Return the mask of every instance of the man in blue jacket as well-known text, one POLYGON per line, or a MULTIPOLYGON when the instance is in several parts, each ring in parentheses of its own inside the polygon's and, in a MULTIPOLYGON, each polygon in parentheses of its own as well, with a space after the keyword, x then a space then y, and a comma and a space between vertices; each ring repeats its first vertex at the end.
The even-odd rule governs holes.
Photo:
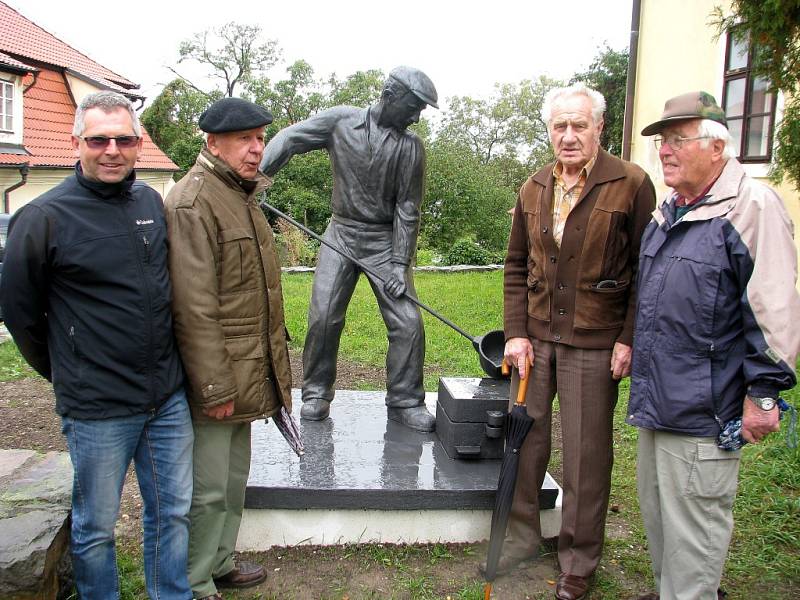
POLYGON ((72 142, 79 160, 71 177, 17 211, 11 222, 0 292, 6 323, 24 358, 44 377, 52 382, 74 470, 71 549, 76 587, 81 598, 95 600, 118 599, 114 532, 126 470, 133 459, 144 504, 144 566, 149 598, 187 600, 192 598, 186 573, 189 510, 192 494, 192 425, 183 385, 183 369, 173 337, 167 257, 167 238, 161 198, 151 187, 135 181, 134 165, 142 148, 141 126, 129 100, 111 91, 89 94, 77 107, 72 142))
POLYGON ((733 527, 732 508, 737 487, 740 451, 720 449, 717 440, 723 425, 741 416, 743 439, 754 444, 779 427, 778 393, 796 385, 795 367, 800 343, 800 298, 797 292, 797 252, 792 239, 793 226, 782 201, 772 189, 748 177, 735 156, 724 112, 708 92, 691 92, 668 100, 661 119, 645 128, 642 135, 654 135, 666 184, 673 188, 655 212, 642 237, 628 424, 639 427, 637 487, 658 591, 641 599, 682 600, 715 600, 733 527))

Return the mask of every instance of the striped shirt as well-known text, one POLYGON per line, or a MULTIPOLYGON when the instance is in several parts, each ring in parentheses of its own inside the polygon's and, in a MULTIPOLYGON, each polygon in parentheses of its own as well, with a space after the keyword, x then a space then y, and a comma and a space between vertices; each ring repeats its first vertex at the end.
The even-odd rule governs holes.
POLYGON ((580 197, 590 172, 596 161, 596 153, 584 166, 581 171, 577 182, 569 189, 563 178, 563 164, 557 161, 553 169, 553 173, 555 181, 553 204, 553 234, 556 244, 560 247, 567 218, 580 197))

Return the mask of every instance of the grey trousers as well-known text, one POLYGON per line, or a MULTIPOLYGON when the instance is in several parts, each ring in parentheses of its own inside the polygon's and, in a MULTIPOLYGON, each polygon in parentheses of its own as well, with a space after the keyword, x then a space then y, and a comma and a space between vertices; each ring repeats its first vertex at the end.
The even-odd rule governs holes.
POLYGON ((702 438, 644 429, 639 429, 637 468, 637 482, 641 512, 646 530, 656 586, 662 600, 715 600, 733 528, 732 509, 737 489, 740 451, 723 451, 717 447, 714 438, 702 438))
POLYGON ((251 423, 195 423, 194 466, 194 486, 190 516, 188 567, 189 582, 195 598, 201 598, 212 595, 217 591, 213 579, 226 574, 235 568, 233 556, 241 522, 247 481, 249 473, 251 449, 250 437, 251 423))
MULTIPOLYGON (((611 349, 583 349, 532 339, 535 358, 526 398, 528 414, 536 420, 520 451, 520 463, 503 555, 525 557, 536 553, 541 540, 538 494, 544 479, 551 452, 551 432, 552 404, 555 394, 559 398, 562 439, 563 493, 562 522, 558 540, 558 559, 561 570, 568 574, 587 577, 594 573, 601 558, 613 462, 612 433, 613 415, 618 393, 618 383, 612 379, 610 371, 611 349)), ((516 398, 518 378, 515 370, 511 388, 511 400, 516 398)))
MULTIPOLYGON (((333 401, 339 343, 345 323, 345 314, 359 277, 361 270, 350 261, 323 245, 320 249, 313 285, 308 317, 308 328, 303 354, 304 378, 302 392, 303 402, 319 399, 333 401)), ((388 333, 388 350, 386 358, 387 383, 386 406, 401 408, 414 407, 424 404, 423 372, 425 341, 422 318, 417 307, 404 297, 394 299, 383 290, 383 283, 366 274, 376 299, 388 333)), ((333 217, 324 235, 325 239, 366 264, 385 278, 390 275, 392 245, 392 226, 376 224, 344 224, 333 217)), ((407 272, 406 282, 410 293, 416 295, 410 272, 407 272)))

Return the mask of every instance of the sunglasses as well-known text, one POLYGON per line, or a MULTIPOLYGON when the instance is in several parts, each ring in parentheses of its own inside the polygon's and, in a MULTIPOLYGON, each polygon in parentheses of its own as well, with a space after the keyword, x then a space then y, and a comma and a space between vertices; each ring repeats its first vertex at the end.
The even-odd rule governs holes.
POLYGON ((103 149, 107 147, 111 140, 115 141, 117 148, 124 149, 130 149, 136 147, 141 138, 134 135, 124 135, 115 137, 101 136, 89 136, 85 137, 81 136, 75 136, 77 137, 85 142, 90 149, 103 149))

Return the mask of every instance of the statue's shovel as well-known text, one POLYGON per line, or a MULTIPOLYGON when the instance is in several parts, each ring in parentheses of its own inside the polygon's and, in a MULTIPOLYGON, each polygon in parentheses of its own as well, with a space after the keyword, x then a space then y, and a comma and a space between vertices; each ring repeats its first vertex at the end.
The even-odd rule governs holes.
MULTIPOLYGON (((472 342, 473 346, 478 353, 481 366, 488 376, 494 378, 500 378, 507 377, 501 371, 505 340, 504 332, 500 330, 489 331, 485 336, 474 337, 406 291, 403 295, 410 301, 447 325, 472 342)), ((350 255, 336 245, 326 240, 288 215, 264 201, 259 205, 288 222, 308 235, 352 262, 363 271, 384 284, 386 280, 374 270, 350 255)))

